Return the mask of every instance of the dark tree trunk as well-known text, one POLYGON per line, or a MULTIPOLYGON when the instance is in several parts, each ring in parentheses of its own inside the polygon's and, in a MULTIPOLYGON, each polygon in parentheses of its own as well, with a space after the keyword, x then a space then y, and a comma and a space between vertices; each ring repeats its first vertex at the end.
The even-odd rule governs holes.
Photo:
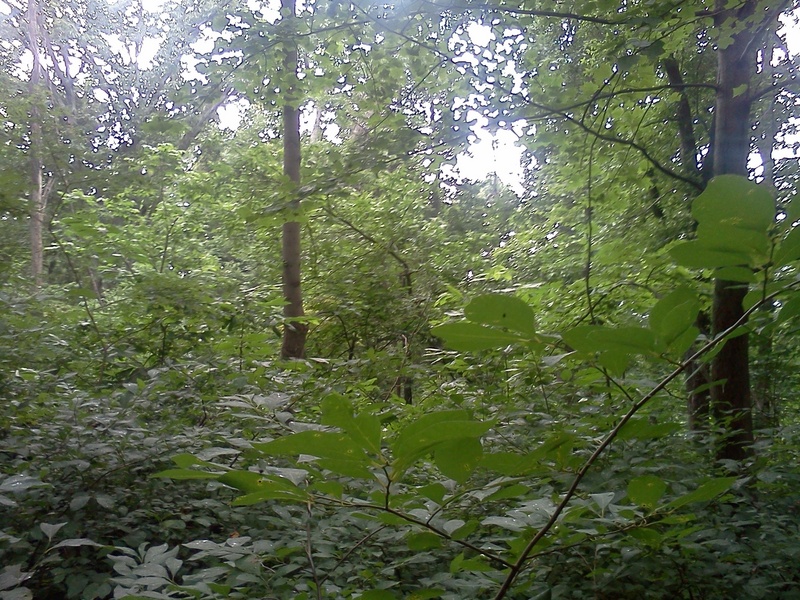
MULTIPOLYGON (((747 160, 750 150, 750 112, 752 103, 749 86, 755 67, 752 27, 734 34, 731 44, 718 50, 718 74, 715 113, 714 148, 714 176, 728 174, 747 175, 747 160)), ((712 361, 711 378, 715 384, 711 389, 713 415, 718 425, 723 427, 726 434, 717 446, 717 458, 741 460, 746 457, 753 439, 748 344, 748 335, 740 335, 727 341, 712 361)), ((744 315, 743 300, 748 287, 740 283, 717 279, 714 286, 712 314, 712 334, 716 336, 733 326, 744 315)), ((730 32, 735 26, 736 21, 752 15, 756 2, 748 0, 736 10, 725 8, 728 3, 723 0, 717 0, 715 22, 718 31, 722 33, 730 32)))
MULTIPOLYGON (((283 358, 303 358, 308 328, 301 318, 304 316, 303 299, 301 284, 301 224, 297 221, 285 222, 282 228, 282 258, 283 262, 282 279, 285 324, 283 334, 281 353, 283 358)), ((293 84, 284 92, 283 121, 283 171, 299 188, 300 180, 301 152, 299 111, 297 105, 296 89, 293 84)), ((298 63, 297 47, 287 40, 284 67, 288 79, 296 75, 298 63)), ((282 10, 285 20, 294 18, 294 0, 282 0, 282 10)), ((296 196, 289 208, 294 212, 300 208, 300 199, 296 196)))

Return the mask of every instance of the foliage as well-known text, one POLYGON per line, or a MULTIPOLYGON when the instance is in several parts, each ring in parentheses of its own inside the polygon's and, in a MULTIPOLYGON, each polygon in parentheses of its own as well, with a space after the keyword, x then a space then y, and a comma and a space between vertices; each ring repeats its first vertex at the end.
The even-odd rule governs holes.
POLYGON ((734 22, 695 2, 540 2, 535 5, 309 3, 290 20, 263 3, 100 4, 79 1, 0 4, 1 62, 0 327, 0 598, 635 598, 798 598, 798 512, 797 275, 800 248, 795 201, 796 160, 785 159, 795 126, 794 59, 773 38, 753 39, 752 84, 729 91, 752 102, 752 175, 711 177, 719 93, 717 55, 750 31, 774 31, 777 8, 768 2, 744 1, 734 22), (746 461, 715 461, 713 450, 731 429, 725 419, 709 420, 707 431, 686 431, 684 375, 714 359, 728 339, 750 338, 754 404, 760 429, 746 461), (302 223, 308 360, 281 361, 280 228, 287 221, 302 223), (452 169, 459 153, 484 135, 478 126, 515 133, 527 148, 520 196, 452 169), (33 131, 39 126, 46 151, 40 170, 48 195, 45 283, 37 288, 26 274, 33 131), (296 105, 304 115, 302 186, 298 188, 281 172, 279 106, 296 105), (712 306, 714 278, 748 290, 742 319, 714 337, 697 317, 712 306), (29 91, 27 56, 42 57, 44 86, 29 91), (218 110, 238 107, 242 120, 236 132, 217 128, 218 110), (298 47, 297 73, 283 66, 288 47, 298 47))

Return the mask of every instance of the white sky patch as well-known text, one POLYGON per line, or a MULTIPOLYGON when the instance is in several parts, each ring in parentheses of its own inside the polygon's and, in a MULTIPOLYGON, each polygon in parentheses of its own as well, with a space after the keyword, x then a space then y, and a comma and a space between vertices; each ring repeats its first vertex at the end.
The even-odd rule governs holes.
POLYGON ((247 99, 243 98, 238 98, 225 104, 217 109, 219 120, 219 125, 220 129, 227 129, 235 131, 239 128, 244 114, 251 105, 247 99))
POLYGON ((523 121, 514 122, 511 130, 500 130, 493 134, 485 127, 489 122, 476 111, 469 111, 467 121, 475 123, 470 127, 472 134, 469 148, 456 156, 456 165, 446 165, 443 169, 444 175, 473 182, 486 180, 491 174, 496 174, 499 180, 519 195, 525 191, 522 184, 523 174, 521 159, 526 148, 518 143, 525 125, 523 121))
POLYGON ((797 56, 800 52, 800 9, 796 9, 788 15, 781 15, 779 18, 783 26, 776 32, 785 41, 790 57, 797 56))
POLYGON ((495 36, 490 27, 477 22, 472 22, 467 25, 466 30, 473 44, 482 48, 486 48, 492 40, 496 39, 495 36))
POLYGON ((10 15, 11 13, 11 7, 6 3, 1 0, 0 1, 0 14, 6 15, 10 15))

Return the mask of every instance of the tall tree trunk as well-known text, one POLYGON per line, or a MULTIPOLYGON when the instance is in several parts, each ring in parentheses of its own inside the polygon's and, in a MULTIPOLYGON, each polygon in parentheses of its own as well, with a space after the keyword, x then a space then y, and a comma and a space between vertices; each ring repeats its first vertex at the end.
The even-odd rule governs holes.
MULTIPOLYGON (((732 43, 718 51, 718 76, 716 98, 714 142, 714 175, 733 174, 747 176, 747 160, 750 150, 750 112, 752 103, 749 86, 755 67, 755 49, 753 41, 752 27, 733 33, 736 23, 753 14, 756 2, 748 0, 737 9, 726 9, 726 0, 716 0, 715 26, 720 33, 732 33, 732 43)), ((748 344, 748 335, 740 335, 727 341, 712 361, 711 378, 716 384, 712 389, 712 411, 718 425, 723 426, 726 434, 717 446, 717 458, 741 460, 746 457, 753 440, 748 344)), ((712 334, 716 336, 734 325, 744 315, 743 300, 748 290, 745 284, 718 279, 714 283, 712 310, 712 334)))
MULTIPOLYGON (((297 221, 290 221, 283 224, 282 231, 282 257, 283 263, 282 280, 285 323, 283 333, 281 354, 283 358, 302 358, 305 353, 305 346, 308 328, 298 317, 304 317, 303 300, 301 285, 301 224, 297 221)), ((299 188, 301 159, 300 125, 297 92, 293 81, 284 92, 283 121, 283 171, 299 188)), ((298 64, 297 46, 287 38, 284 64, 287 80, 291 80, 296 76, 298 64)), ((284 19, 294 19, 294 0, 282 0, 281 10, 284 19)), ((291 210, 298 210, 300 206, 300 198, 296 195, 291 204, 291 210)))
POLYGON ((28 1, 28 29, 27 33, 29 49, 32 55, 32 66, 28 89, 31 102, 30 142, 29 153, 30 176, 29 237, 31 256, 31 276, 35 286, 40 287, 43 282, 43 234, 45 222, 46 195, 43 179, 43 167, 42 150, 43 142, 41 117, 38 94, 43 76, 43 71, 39 43, 40 34, 39 30, 38 3, 33 0, 28 1))

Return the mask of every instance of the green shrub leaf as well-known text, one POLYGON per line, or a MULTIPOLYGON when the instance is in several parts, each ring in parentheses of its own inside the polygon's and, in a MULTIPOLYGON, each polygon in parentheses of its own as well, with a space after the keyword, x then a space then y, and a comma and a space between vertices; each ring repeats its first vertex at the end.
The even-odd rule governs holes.
POLYGON ((656 476, 652 475, 646 475, 631 480, 628 485, 627 490, 628 498, 637 505, 646 508, 650 510, 654 510, 667 488, 667 484, 663 480, 656 476))

